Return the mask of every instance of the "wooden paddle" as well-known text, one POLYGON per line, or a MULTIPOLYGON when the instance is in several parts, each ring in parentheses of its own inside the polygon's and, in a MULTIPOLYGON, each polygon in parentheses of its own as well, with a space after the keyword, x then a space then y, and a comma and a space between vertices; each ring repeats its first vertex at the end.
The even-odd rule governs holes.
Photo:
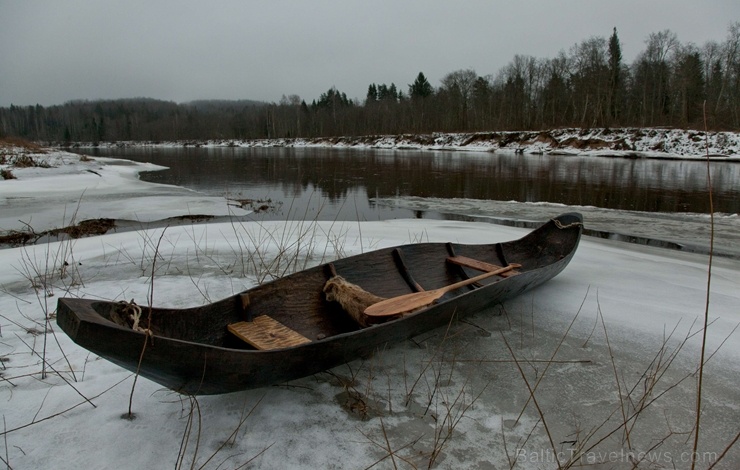
POLYGON ((521 264, 510 264, 508 266, 467 279, 435 290, 418 292, 408 294, 387 299, 367 307, 364 311, 365 315, 375 317, 390 316, 405 313, 419 308, 428 306, 445 294, 459 288, 502 273, 521 267, 521 264))

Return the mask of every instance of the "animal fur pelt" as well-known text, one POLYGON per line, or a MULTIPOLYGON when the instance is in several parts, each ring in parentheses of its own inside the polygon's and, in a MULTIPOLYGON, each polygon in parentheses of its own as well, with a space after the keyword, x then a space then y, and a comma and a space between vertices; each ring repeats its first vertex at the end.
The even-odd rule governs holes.
POLYGON ((337 275, 329 279, 326 283, 323 290, 328 301, 333 301, 338 302, 347 313, 362 327, 366 327, 387 321, 397 317, 381 317, 373 318, 364 314, 364 310, 371 305, 387 299, 375 295, 364 290, 360 287, 347 281, 342 277, 337 275))

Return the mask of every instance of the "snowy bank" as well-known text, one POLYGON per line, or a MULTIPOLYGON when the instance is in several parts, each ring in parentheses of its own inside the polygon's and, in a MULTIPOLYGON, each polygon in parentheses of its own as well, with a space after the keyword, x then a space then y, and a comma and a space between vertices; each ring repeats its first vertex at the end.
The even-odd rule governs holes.
POLYGON ((0 180, 0 232, 21 231, 33 231, 39 233, 47 230, 65 227, 84 220, 108 218, 141 222, 147 222, 175 217, 244 215, 249 212, 229 205, 225 198, 206 196, 181 187, 143 182, 138 177, 140 172, 161 170, 160 166, 110 158, 90 158, 59 150, 47 150, 9 146, 0 148, 5 157, 0 160, 0 170, 10 172, 13 178, 0 180))
POLYGON ((491 152, 501 151, 540 154, 567 155, 588 155, 609 157, 691 159, 706 158, 707 153, 713 158, 729 161, 740 161, 740 132, 705 132, 690 130, 655 128, 629 128, 603 129, 559 129, 539 131, 503 131, 499 132, 378 135, 350 137, 236 140, 218 140, 163 142, 117 142, 83 143, 75 144, 84 147, 94 146, 107 147, 153 146, 254 147, 341 147, 410 150, 445 150, 491 152))

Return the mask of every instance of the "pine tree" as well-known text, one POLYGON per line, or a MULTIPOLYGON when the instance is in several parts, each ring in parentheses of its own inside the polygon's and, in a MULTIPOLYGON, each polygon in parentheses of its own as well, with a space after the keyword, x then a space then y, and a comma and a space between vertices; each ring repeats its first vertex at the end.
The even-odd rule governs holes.
POLYGON ((417 77, 413 84, 409 85, 409 95, 412 99, 417 98, 424 98, 428 97, 433 94, 433 88, 425 76, 421 71, 417 77))
POLYGON ((390 87, 388 89, 388 94, 387 99, 394 101, 394 102, 398 100, 398 95, 399 95, 396 87, 394 83, 391 83, 390 87))
POLYGON ((620 98, 620 89, 622 84, 621 69, 622 56, 620 43, 618 38, 616 26, 609 40, 608 47, 609 86, 608 116, 614 119, 618 119, 620 112, 619 106, 620 98))
POLYGON ((378 100, 378 91, 377 87, 374 83, 369 85, 366 97, 366 103, 370 103, 374 102, 378 100))

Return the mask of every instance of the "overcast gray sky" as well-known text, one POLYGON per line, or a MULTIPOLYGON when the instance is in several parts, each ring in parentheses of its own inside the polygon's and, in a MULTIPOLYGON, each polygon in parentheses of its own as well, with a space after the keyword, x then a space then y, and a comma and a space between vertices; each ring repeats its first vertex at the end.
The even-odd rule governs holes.
POLYGON ((0 0, 0 106, 37 104, 52 105, 75 99, 103 99, 147 97, 183 102, 195 99, 249 99, 279 102, 282 95, 296 94, 309 102, 334 85, 351 98, 364 99, 369 83, 395 83, 403 92, 421 70, 436 88, 446 73, 470 67, 480 75, 495 74, 517 54, 548 58, 591 36, 608 37, 617 26, 624 58, 629 64, 642 49, 648 34, 670 28, 682 42, 702 45, 709 40, 724 41, 729 23, 740 20, 740 0, 499 0, 357 0, 245 0, 239 1, 163 0, 0 0))

